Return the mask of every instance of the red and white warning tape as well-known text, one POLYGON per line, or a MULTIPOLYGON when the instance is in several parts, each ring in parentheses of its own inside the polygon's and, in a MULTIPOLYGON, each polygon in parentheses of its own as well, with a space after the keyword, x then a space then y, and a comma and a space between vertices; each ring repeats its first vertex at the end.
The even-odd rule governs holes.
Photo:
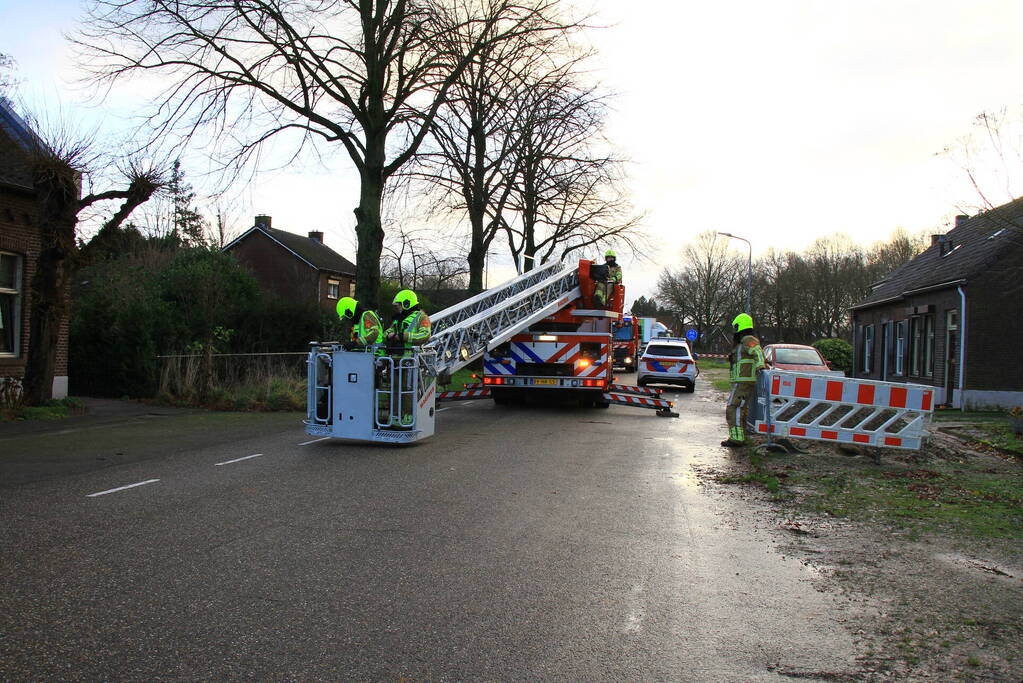
POLYGON ((437 401, 448 400, 465 400, 490 398, 491 394, 489 388, 484 389, 474 389, 462 391, 455 391, 441 392, 437 394, 437 401))

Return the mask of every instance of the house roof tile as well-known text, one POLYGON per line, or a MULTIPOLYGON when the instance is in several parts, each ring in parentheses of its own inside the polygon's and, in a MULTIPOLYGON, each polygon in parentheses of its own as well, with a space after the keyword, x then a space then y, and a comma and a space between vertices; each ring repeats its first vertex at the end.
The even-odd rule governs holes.
POLYGON ((356 271, 355 265, 326 245, 316 240, 280 229, 264 227, 260 225, 252 228, 232 242, 224 247, 225 251, 257 230, 266 234, 272 239, 297 255, 318 270, 333 272, 354 276, 356 271))
POLYGON ((951 250, 939 243, 933 244, 920 254, 892 272, 874 286, 868 296, 852 309, 867 308, 899 299, 909 293, 943 285, 950 286, 971 279, 984 270, 1010 250, 1023 248, 1023 240, 1011 239, 1013 234, 1019 236, 1023 231, 1023 197, 965 220, 944 236, 951 243, 951 250))

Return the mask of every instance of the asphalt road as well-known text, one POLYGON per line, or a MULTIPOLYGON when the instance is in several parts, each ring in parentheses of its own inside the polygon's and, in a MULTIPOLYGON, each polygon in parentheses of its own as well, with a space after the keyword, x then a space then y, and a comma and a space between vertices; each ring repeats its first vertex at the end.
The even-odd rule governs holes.
POLYGON ((693 469, 732 456, 718 445, 725 430, 719 396, 702 383, 695 395, 678 395, 680 419, 657 418, 652 411, 626 408, 496 407, 490 401, 456 404, 439 413, 436 437, 415 446, 400 448, 311 440, 293 415, 170 414, 61 432, 0 439, 0 680, 705 681, 842 680, 855 669, 853 644, 830 597, 814 590, 810 570, 777 549, 781 533, 757 523, 757 507, 699 484, 693 469))

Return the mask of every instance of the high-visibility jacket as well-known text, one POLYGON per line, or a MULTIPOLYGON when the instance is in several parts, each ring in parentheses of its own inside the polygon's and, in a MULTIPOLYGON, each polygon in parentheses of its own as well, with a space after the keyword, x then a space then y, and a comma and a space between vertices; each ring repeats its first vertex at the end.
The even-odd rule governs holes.
POLYGON ((407 348, 424 344, 430 339, 432 333, 431 328, 431 323, 427 314, 419 308, 408 312, 403 318, 394 321, 389 329, 388 333, 392 332, 398 336, 407 348))
POLYGON ((351 340, 356 343, 363 346, 382 343, 383 339, 383 326, 377 313, 371 310, 367 310, 362 313, 359 321, 353 326, 351 340))
POLYGON ((731 383, 748 382, 756 382, 757 371, 766 367, 763 351, 760 345, 760 341, 753 335, 747 335, 742 337, 740 341, 733 350, 731 356, 730 379, 731 383))
POLYGON ((608 265, 608 275, 607 282, 612 285, 617 284, 621 284, 623 281, 623 272, 621 266, 617 264, 612 265, 608 265))

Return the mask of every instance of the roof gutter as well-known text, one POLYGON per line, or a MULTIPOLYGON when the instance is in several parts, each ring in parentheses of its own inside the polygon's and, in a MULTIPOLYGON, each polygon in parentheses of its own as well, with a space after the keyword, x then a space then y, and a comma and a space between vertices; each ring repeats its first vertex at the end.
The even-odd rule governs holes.
POLYGON ((849 310, 859 310, 873 307, 901 300, 909 296, 952 287, 961 285, 966 283, 966 279, 959 279, 919 288, 905 291, 898 295, 877 301, 852 306, 849 310))

